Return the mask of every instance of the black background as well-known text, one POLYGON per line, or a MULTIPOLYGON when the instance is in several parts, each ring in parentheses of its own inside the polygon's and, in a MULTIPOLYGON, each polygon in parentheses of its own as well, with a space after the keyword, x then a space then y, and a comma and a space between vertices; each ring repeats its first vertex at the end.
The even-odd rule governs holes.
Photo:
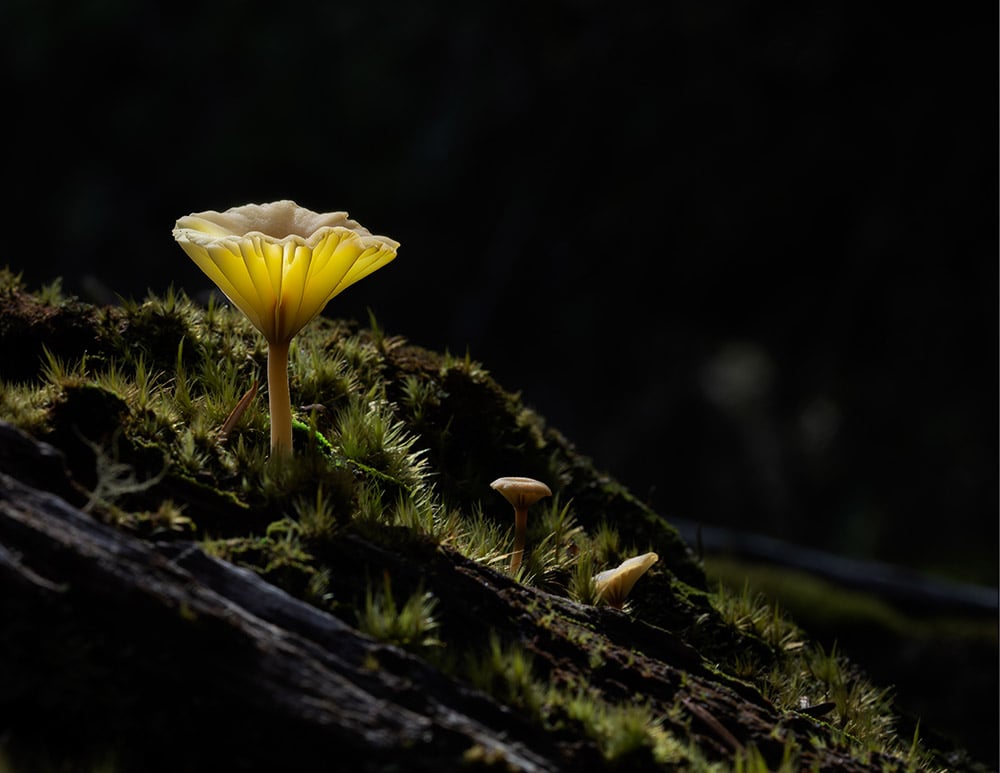
POLYGON ((373 231, 402 241, 399 259, 334 300, 326 313, 365 320, 369 307, 387 333, 478 360, 605 469, 666 516, 763 532, 796 542, 986 584, 997 584, 997 522, 997 10, 815 4, 783 10, 746 3, 520 2, 213 2, 192 13, 152 2, 7 0, 0 11, 5 91, 7 262, 34 286, 62 276, 65 288, 91 301, 163 291, 170 283, 196 297, 211 286, 170 238, 175 219, 190 212, 288 198, 318 211, 345 210, 373 231))

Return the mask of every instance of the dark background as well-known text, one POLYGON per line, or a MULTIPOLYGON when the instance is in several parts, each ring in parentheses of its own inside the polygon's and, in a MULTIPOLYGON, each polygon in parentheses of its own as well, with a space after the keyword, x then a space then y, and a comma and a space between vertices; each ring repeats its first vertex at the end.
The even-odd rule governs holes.
POLYGON ((605 469, 666 516, 753 530, 802 544, 996 586, 998 531, 997 12, 822 4, 779 11, 745 3, 517 2, 213 2, 187 13, 150 2, 7 0, 0 10, 5 91, 7 262, 34 286, 62 276, 65 288, 91 301, 180 287, 196 296, 210 285, 170 238, 175 219, 190 212, 288 198, 318 211, 345 209, 368 228, 403 242, 397 261, 335 299, 327 313, 364 320, 370 307, 385 330, 434 349, 470 354, 605 469))

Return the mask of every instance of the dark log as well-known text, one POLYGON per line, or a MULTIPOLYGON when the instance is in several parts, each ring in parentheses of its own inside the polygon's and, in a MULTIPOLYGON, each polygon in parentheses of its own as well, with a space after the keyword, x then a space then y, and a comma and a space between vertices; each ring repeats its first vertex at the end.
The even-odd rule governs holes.
POLYGON ((47 742, 66 755, 124 740, 124 765, 148 770, 211 767, 212 760, 230 769, 258 769, 265 764, 333 767, 350 758, 355 769, 380 769, 405 758, 408 770, 440 769, 474 748, 525 770, 552 770, 559 766, 559 750, 511 712, 399 649, 374 642, 336 618, 291 597, 249 572, 209 557, 193 544, 158 548, 103 525, 54 496, 0 474, 0 611, 5 622, 0 655, 3 725, 14 738, 30 737, 39 726, 72 728, 47 742))
MULTIPOLYGON (((285 770, 450 770, 469 762, 523 771, 609 768, 596 743, 577 722, 548 727, 471 687, 462 678, 404 650, 372 640, 335 615, 297 599, 256 574, 210 556, 192 541, 150 542, 97 520, 43 487, 79 495, 55 451, 15 431, 0 437, 0 737, 16 771, 21 758, 37 763, 41 749, 53 759, 52 769, 86 769, 111 757, 116 771, 285 770)), ((444 638, 461 654, 480 650, 491 630, 524 647, 535 659, 535 676, 556 685, 587 684, 611 705, 645 702, 673 736, 689 739, 707 757, 724 760, 753 745, 776 766, 788 739, 802 737, 799 764, 821 770, 879 770, 886 761, 874 753, 865 761, 852 756, 829 725, 802 713, 781 714, 753 687, 714 670, 684 636, 611 608, 586 606, 517 582, 510 577, 402 530, 397 551, 348 529, 324 545, 323 563, 338 570, 330 585, 350 615, 371 578, 387 572, 401 595, 421 586, 434 592, 449 630, 444 638)), ((641 767, 653 764, 648 748, 616 763, 641 767)))

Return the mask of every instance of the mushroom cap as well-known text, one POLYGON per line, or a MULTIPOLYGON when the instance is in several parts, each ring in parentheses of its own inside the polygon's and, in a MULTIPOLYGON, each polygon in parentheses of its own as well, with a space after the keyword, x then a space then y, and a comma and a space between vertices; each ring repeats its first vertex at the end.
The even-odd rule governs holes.
POLYGON ((550 488, 545 484, 532 478, 516 476, 512 477, 502 477, 497 479, 489 485, 496 490, 517 510, 525 509, 540 499, 552 495, 550 488))
POLYGON ((352 284, 394 259, 399 243, 387 237, 374 235, 343 212, 317 213, 288 200, 263 204, 249 204, 222 212, 208 211, 191 214, 178 220, 172 234, 178 244, 233 303, 242 310, 269 342, 287 342, 335 296, 352 284))
POLYGON ((617 567, 600 573, 593 578, 598 597, 605 600, 609 604, 616 607, 621 607, 635 583, 652 565, 658 561, 658 555, 654 552, 649 552, 626 560, 617 567))

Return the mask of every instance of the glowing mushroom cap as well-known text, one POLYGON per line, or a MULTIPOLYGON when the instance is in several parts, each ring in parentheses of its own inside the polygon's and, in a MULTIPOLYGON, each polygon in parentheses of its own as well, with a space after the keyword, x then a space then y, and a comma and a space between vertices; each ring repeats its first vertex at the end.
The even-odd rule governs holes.
POLYGON ((612 606, 620 608, 637 580, 658 560, 658 555, 654 552, 649 552, 644 554, 628 559, 615 568, 600 573, 593 578, 598 598, 602 599, 612 606))
POLYGON ((344 212, 316 213, 289 200, 262 204, 249 204, 220 212, 212 210, 192 214, 178 219, 172 234, 181 248, 262 333, 269 342, 287 342, 337 294, 395 258, 399 243, 387 237, 373 235, 344 212))
POLYGON ((518 510, 525 509, 540 499, 552 495, 551 491, 547 485, 531 477, 501 477, 492 482, 489 486, 502 494, 513 507, 518 510))

